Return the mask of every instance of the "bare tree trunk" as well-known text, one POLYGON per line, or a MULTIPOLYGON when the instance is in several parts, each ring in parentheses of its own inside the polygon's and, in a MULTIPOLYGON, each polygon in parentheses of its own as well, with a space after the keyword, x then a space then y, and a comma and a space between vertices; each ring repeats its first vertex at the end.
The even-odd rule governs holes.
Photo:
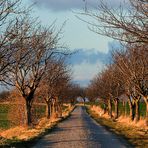
POLYGON ((133 104, 131 100, 128 100, 129 105, 130 109, 130 119, 133 121, 135 117, 135 104, 133 104))
POLYGON ((50 116, 52 116, 52 103, 50 103, 50 116))
POLYGON ((86 101, 84 96, 83 98, 82 96, 83 102, 84 107, 85 105, 85 101, 86 101))
POLYGON ((61 104, 58 104, 58 117, 62 117, 62 109, 61 104))
POLYGON ((122 102, 123 106, 123 115, 126 116, 126 102, 124 101, 122 102))
POLYGON ((59 117, 58 116, 58 103, 56 103, 55 106, 55 118, 59 117))
POLYGON ((133 121, 135 117, 135 103, 133 102, 132 101, 129 94, 125 94, 128 96, 128 102, 130 110, 130 117, 131 121, 133 121))
POLYGON ((146 120, 146 124, 148 127, 148 96, 145 96, 143 97, 146 105, 146 118, 145 116, 146 120))
POLYGON ((106 112, 106 104, 104 102, 103 106, 104 105, 103 111, 104 109, 104 115, 106 112))
POLYGON ((26 105, 25 115, 26 117, 26 123, 25 124, 26 126, 30 126, 31 124, 31 105, 30 101, 26 100, 25 99, 26 103, 25 105, 26 105))
POLYGON ((139 103, 140 101, 139 100, 135 100, 135 121, 138 122, 140 118, 139 107, 139 103))
POLYGON ((118 99, 116 99, 114 100, 115 110, 115 119, 117 119, 119 115, 119 103, 118 99))
POLYGON ((50 105, 48 101, 46 104, 46 118, 49 119, 50 117, 50 105))
POLYGON ((112 119, 112 106, 111 99, 108 99, 108 114, 112 119))
POLYGON ((55 114, 55 103, 53 103, 52 106, 52 115, 54 118, 55 114))

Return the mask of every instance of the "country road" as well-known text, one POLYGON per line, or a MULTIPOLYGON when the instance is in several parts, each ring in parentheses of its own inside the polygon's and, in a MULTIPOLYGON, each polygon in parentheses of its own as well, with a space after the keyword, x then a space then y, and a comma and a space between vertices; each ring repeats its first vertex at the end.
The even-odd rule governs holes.
POLYGON ((77 107, 73 112, 70 117, 66 120, 58 124, 58 126, 50 133, 39 140, 33 148, 118 148, 131 147, 124 139, 120 138, 108 131, 103 127, 98 124, 92 119, 90 117, 86 112, 84 108, 82 107, 77 107))

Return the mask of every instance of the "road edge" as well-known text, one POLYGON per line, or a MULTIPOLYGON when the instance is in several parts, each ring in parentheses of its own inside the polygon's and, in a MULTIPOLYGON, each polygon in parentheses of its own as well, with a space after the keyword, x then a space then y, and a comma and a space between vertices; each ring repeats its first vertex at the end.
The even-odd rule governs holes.
POLYGON ((125 135, 117 133, 112 130, 114 129, 110 127, 101 123, 96 119, 99 119, 95 117, 95 116, 90 110, 88 106, 85 106, 85 110, 86 112, 90 117, 94 122, 95 120, 95 124, 96 123, 104 128, 108 131, 112 133, 114 135, 118 137, 121 142, 125 144, 130 148, 134 148, 135 146, 135 145, 131 143, 127 137, 125 137, 125 135))

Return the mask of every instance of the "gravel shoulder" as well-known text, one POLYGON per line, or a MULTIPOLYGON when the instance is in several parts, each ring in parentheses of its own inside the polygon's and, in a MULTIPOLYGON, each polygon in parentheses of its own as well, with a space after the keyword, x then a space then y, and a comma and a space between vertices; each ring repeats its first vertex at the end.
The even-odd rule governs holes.
POLYGON ((86 112, 84 107, 77 107, 71 114, 71 116, 66 120, 58 124, 58 126, 50 133, 39 140, 33 148, 81 148, 118 148, 131 147, 125 140, 108 131, 103 127, 94 121, 86 112))

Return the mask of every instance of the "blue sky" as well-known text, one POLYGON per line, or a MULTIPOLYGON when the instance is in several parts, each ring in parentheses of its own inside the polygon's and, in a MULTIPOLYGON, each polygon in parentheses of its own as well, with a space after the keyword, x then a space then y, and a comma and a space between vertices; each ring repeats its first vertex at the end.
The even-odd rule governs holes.
MULTIPOLYGON (((65 43, 70 49, 71 50, 80 50, 76 54, 72 56, 69 60, 72 64, 73 77, 74 81, 81 84, 82 86, 86 86, 93 77, 100 71, 104 68, 106 63, 109 63, 109 58, 111 47, 115 45, 116 42, 109 38, 95 34, 89 30, 87 24, 83 22, 76 17, 75 18, 76 13, 73 12, 79 12, 84 10, 86 2, 87 1, 88 8, 92 9, 97 6, 98 3, 99 5, 99 0, 23 0, 24 5, 29 5, 35 2, 35 4, 33 7, 34 10, 32 15, 39 18, 44 25, 49 25, 54 21, 56 20, 56 24, 57 28, 61 27, 64 21, 67 21, 66 25, 64 28, 64 33, 61 42, 65 43)), ((123 0, 108 0, 108 1, 112 6, 117 7, 120 3, 123 0)))

